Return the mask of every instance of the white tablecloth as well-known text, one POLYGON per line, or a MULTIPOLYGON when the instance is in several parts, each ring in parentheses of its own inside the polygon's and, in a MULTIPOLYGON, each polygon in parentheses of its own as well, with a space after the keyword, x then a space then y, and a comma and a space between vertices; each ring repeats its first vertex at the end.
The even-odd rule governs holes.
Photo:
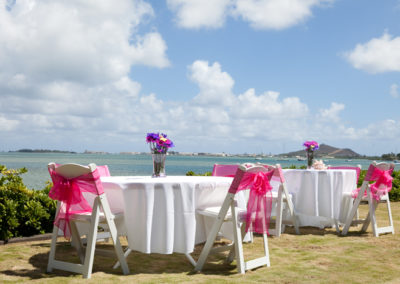
POLYGON ((300 226, 310 226, 321 227, 333 225, 335 220, 343 223, 352 207, 352 202, 345 203, 347 199, 343 199, 343 193, 352 191, 356 186, 356 170, 307 170, 287 169, 283 171, 287 186, 289 192, 293 194, 294 198, 294 205, 296 212, 299 216, 300 226))
POLYGON ((231 177, 179 176, 168 176, 164 178, 138 177, 102 177, 101 180, 108 199, 113 212, 124 211, 125 227, 129 245, 131 249, 145 253, 158 253, 169 254, 174 252, 183 253, 191 253, 196 243, 205 241, 206 235, 204 223, 196 217, 196 209, 221 205, 232 181, 231 177))

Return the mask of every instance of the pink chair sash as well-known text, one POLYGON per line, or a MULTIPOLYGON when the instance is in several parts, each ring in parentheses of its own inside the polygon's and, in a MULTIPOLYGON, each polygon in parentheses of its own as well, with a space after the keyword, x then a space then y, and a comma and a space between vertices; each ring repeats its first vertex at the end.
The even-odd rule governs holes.
POLYGON ((71 235, 70 219, 73 214, 87 214, 92 212, 92 208, 84 197, 82 193, 85 192, 96 195, 102 194, 103 190, 99 173, 97 169, 91 173, 82 175, 74 178, 68 179, 60 175, 53 169, 49 168, 49 172, 53 182, 53 186, 48 194, 51 199, 61 201, 61 205, 53 224, 63 231, 65 238, 69 239, 71 235))
POLYGON ((234 177, 239 165, 225 165, 215 164, 213 168, 212 176, 219 176, 230 177, 234 177))
POLYGON ((244 173, 236 192, 246 189, 250 189, 250 194, 248 203, 247 207, 246 222, 246 232, 250 231, 262 234, 267 233, 268 235, 268 230, 270 221, 272 205, 272 187, 269 182, 271 179, 275 171, 271 171, 267 172, 254 172, 256 173, 248 172, 244 173))
MULTIPOLYGON (((386 170, 382 170, 378 168, 373 165, 372 164, 369 168, 364 180, 365 181, 375 181, 375 183, 369 185, 372 196, 372 198, 378 201, 392 189, 392 183, 393 177, 391 176, 393 169, 386 170)), ((361 188, 356 188, 352 193, 352 198, 356 198, 361 188)), ((366 191, 364 193, 364 197, 368 195, 366 191)))
POLYGON ((106 165, 102 165, 104 166, 96 166, 96 168, 98 171, 100 176, 103 177, 110 176, 110 172, 108 166, 106 165))

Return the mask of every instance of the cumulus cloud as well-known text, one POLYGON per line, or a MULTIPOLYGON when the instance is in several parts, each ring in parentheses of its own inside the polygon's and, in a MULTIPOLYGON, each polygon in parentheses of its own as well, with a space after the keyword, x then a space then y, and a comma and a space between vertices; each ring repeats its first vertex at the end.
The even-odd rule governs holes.
POLYGON ((396 84, 392 84, 390 87, 390 95, 394 98, 398 98, 399 96, 399 86, 396 84))
POLYGON ((374 38, 367 42, 362 44, 357 44, 353 50, 345 53, 345 58, 351 63, 353 67, 370 73, 378 73, 400 71, 400 37, 394 37, 386 32, 379 38, 374 38))
POLYGON ((222 71, 219 62, 212 63, 211 67, 207 61, 197 60, 188 67, 190 74, 190 79, 198 85, 200 89, 200 93, 194 99, 196 103, 210 105, 218 104, 223 105, 230 105, 233 99, 232 92, 234 81, 228 73, 222 71))
POLYGON ((125 0, 119 1, 118 5, 107 1, 91 2, 79 0, 65 1, 16 1, 9 9, 5 8, 5 0, 1 0, 0 13, 0 44, 1 48, 0 57, 2 68, 0 72, 0 79, 8 81, 16 75, 25 76, 26 80, 42 81, 65 80, 89 84, 109 82, 116 80, 128 73, 132 64, 141 64, 160 67, 168 66, 169 62, 166 56, 166 45, 161 36, 156 31, 142 36, 136 35, 136 39, 133 43, 129 42, 140 23, 154 14, 152 7, 147 3, 140 0, 132 1, 125 0))
POLYGON ((110 151, 135 151, 146 150, 143 135, 149 131, 162 131, 173 137, 178 151, 258 151, 271 144, 280 146, 281 142, 302 141, 310 137, 345 138, 367 137, 376 129, 387 130, 398 136, 398 122, 389 120, 360 130, 341 123, 332 124, 325 121, 340 121, 340 115, 345 106, 337 102, 315 115, 303 101, 294 95, 289 97, 276 90, 257 90, 251 87, 240 93, 235 93, 235 80, 219 63, 196 60, 188 66, 188 79, 197 86, 198 92, 185 102, 164 101, 154 93, 143 93, 141 84, 130 75, 131 65, 140 64, 158 68, 169 66, 170 62, 166 54, 167 46, 161 35, 155 31, 144 34, 139 33, 139 26, 153 17, 154 13, 150 5, 140 0, 119 1, 116 6, 107 2, 31 0, 7 2, 0 0, 0 93, 0 133, 3 150, 31 147, 36 148, 65 149, 80 151, 87 149, 110 151))
POLYGON ((167 49, 167 45, 159 33, 152 32, 147 34, 143 37, 138 36, 136 46, 133 47, 132 54, 132 64, 140 64, 162 68, 166 67, 170 65, 170 63, 168 59, 165 55, 167 49))
POLYGON ((233 13, 249 23, 253 28, 260 29, 273 29, 278 30, 285 29, 303 22, 312 16, 312 8, 328 3, 333 1, 319 0, 244 0, 236 0, 236 4, 233 13))
POLYGON ((176 13, 176 19, 177 25, 183 28, 193 29, 206 28, 221 28, 224 24, 228 15, 236 18, 240 18, 249 23, 254 29, 273 29, 278 30, 288 28, 303 22, 312 16, 312 8, 321 6, 332 3, 334 0, 215 0, 211 1, 195 0, 167 0, 168 6, 172 11, 176 13))
POLYGON ((218 28, 222 27, 225 22, 227 14, 227 9, 231 1, 232 0, 215 0, 211 1, 197 0, 167 0, 168 7, 176 13, 176 20, 177 25, 183 28, 195 29, 202 28, 218 28))
POLYGON ((339 115, 341 111, 345 109, 345 105, 340 103, 332 102, 330 108, 328 109, 322 109, 319 111, 318 118, 329 122, 338 122, 340 119, 339 115))
POLYGON ((204 61, 195 61, 189 68, 189 77, 198 87, 200 91, 186 106, 187 120, 192 121, 191 126, 191 131, 195 130, 213 137, 234 137, 239 141, 247 141, 251 138, 266 139, 292 139, 295 137, 301 137, 305 130, 305 121, 308 115, 308 109, 307 105, 301 102, 298 97, 280 98, 279 92, 273 91, 267 91, 258 95, 254 89, 250 88, 242 94, 233 94, 234 81, 227 72, 222 71, 221 65, 217 62, 211 63, 204 61))

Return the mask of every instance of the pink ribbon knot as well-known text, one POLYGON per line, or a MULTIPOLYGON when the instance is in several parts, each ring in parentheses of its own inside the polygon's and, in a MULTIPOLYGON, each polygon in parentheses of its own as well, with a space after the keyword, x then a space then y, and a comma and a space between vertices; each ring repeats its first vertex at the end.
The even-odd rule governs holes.
POLYGON ((262 234, 267 233, 268 235, 268 231, 270 220, 272 204, 272 187, 269 182, 274 174, 274 170, 267 172, 258 172, 254 173, 250 172, 246 172, 239 186, 238 190, 250 189, 249 201, 247 205, 246 222, 246 232, 250 231, 262 234))
POLYGON ((82 175, 74 178, 68 179, 60 175, 52 169, 48 169, 53 182, 53 186, 48 194, 51 199, 61 201, 54 223, 55 226, 62 230, 66 239, 70 239, 71 233, 70 218, 75 214, 86 214, 92 212, 92 208, 84 197, 83 192, 86 192, 90 194, 99 195, 98 184, 101 186, 100 177, 96 169, 94 172, 82 175))
POLYGON ((372 178, 377 181, 369 186, 372 194, 372 196, 375 200, 379 201, 383 195, 386 195, 392 188, 392 182, 393 178, 390 174, 389 171, 384 171, 377 168, 376 168, 374 172, 372 178))
MULTIPOLYGON (((376 182, 369 185, 372 197, 374 200, 378 201, 392 189, 392 183, 393 177, 391 176, 392 170, 382 170, 374 167, 372 171, 370 166, 364 181, 374 181, 376 182)), ((361 188, 358 188, 352 191, 352 198, 356 198, 361 188)), ((368 196, 367 195, 367 191, 364 192, 364 197, 368 196)))
POLYGON ((267 174, 268 173, 259 172, 258 173, 254 175, 251 190, 253 191, 258 195, 265 195, 268 191, 272 190, 272 188, 269 182, 269 178, 267 174))

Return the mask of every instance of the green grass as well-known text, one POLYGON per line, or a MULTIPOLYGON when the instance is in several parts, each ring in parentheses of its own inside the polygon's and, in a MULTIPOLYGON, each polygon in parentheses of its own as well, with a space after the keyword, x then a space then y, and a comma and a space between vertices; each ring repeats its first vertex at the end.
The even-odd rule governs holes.
MULTIPOLYGON (((237 274, 235 264, 223 264, 225 254, 210 256, 202 273, 194 273, 193 268, 184 255, 178 254, 169 255, 133 253, 128 257, 128 264, 132 273, 126 276, 118 269, 113 271, 112 266, 114 259, 107 258, 99 255, 95 257, 92 278, 87 283, 97 282, 110 283, 190 283, 253 283, 257 282, 280 283, 400 283, 400 234, 390 235, 382 235, 378 238, 373 237, 370 227, 367 233, 361 234, 352 227, 348 236, 342 237, 337 235, 334 229, 301 228, 301 235, 295 235, 294 230, 290 228, 279 238, 269 237, 269 244, 271 263, 271 268, 264 267, 249 271, 244 275, 237 274)), ((81 275, 56 270, 48 275, 46 269, 50 245, 50 240, 33 242, 15 243, 0 246, 0 282, 5 283, 37 282, 42 283, 81 283, 83 280, 81 275)), ((244 244, 245 258, 249 259, 262 255, 262 237, 256 236, 254 244, 244 244)), ((66 258, 77 261, 77 255, 70 245, 60 238, 57 253, 58 258, 66 258)), ((392 202, 392 213, 396 229, 400 230, 400 202, 392 202)), ((384 218, 386 213, 386 206, 382 206, 378 208, 378 222, 384 218)), ((193 255, 196 260, 202 247, 198 245, 193 255)), ((112 250, 111 244, 100 244, 102 248, 112 250)), ((379 225, 386 225, 383 220, 379 225)))

